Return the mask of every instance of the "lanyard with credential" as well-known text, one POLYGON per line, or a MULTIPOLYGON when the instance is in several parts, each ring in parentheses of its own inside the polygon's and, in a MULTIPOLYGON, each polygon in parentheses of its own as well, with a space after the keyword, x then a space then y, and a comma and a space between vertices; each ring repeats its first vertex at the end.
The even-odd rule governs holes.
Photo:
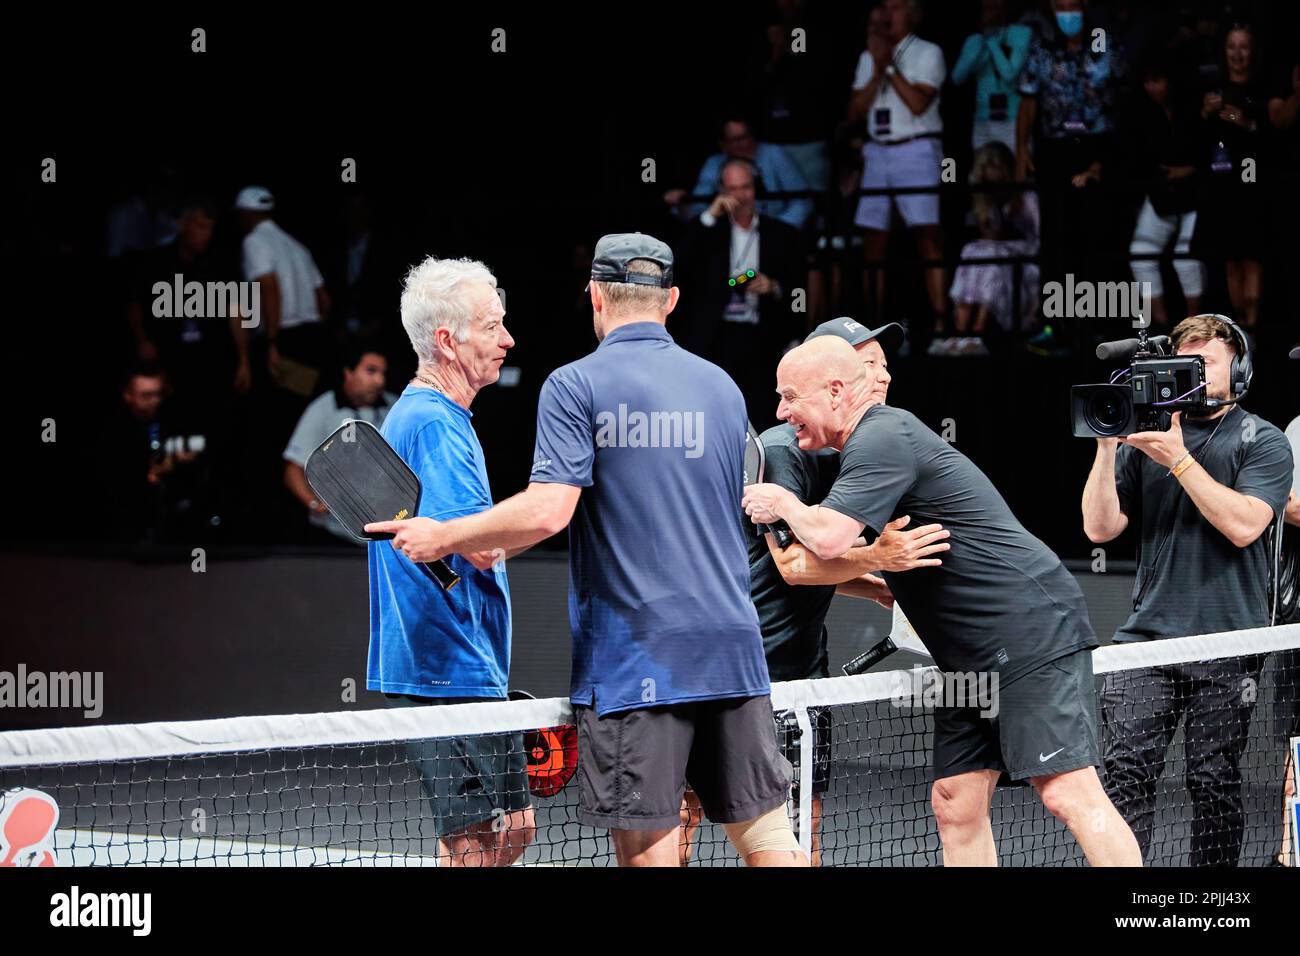
MULTIPOLYGON (((752 227, 747 241, 741 251, 739 259, 735 258, 735 248, 730 249, 731 260, 730 277, 734 277, 746 268, 746 263, 756 241, 758 237, 758 225, 756 221, 752 227)), ((757 262, 754 266, 757 270, 757 262)))

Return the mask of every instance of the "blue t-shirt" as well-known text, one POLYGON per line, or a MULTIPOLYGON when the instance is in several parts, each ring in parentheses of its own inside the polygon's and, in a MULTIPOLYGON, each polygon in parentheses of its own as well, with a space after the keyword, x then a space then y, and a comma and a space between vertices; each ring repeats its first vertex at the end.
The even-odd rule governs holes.
POLYGON ((584 487, 570 529, 570 619, 574 642, 571 700, 606 713, 679 702, 765 695, 770 689, 757 615, 750 599, 746 543, 735 513, 743 493, 743 453, 747 425, 745 405, 739 389, 720 368, 678 347, 661 324, 641 321, 611 331, 593 353, 550 374, 541 391, 532 481, 584 487))
MULTIPOLYGON (((387 541, 369 542, 370 637, 367 682, 369 690, 435 697, 507 697, 511 632, 511 608, 504 562, 489 571, 481 571, 457 554, 444 559, 463 580, 449 591, 444 591, 387 541)), ((492 501, 482 448, 470 423, 471 413, 434 390, 408 386, 386 417, 381 433, 418 476, 423 487, 417 515, 446 521, 489 509, 492 501)))

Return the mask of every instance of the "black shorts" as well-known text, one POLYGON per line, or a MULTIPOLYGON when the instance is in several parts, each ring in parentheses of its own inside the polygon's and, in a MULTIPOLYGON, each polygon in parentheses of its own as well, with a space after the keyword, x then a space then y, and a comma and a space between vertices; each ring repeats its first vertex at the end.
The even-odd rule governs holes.
MULTIPOLYGON (((833 733, 830 707, 810 707, 808 711, 813 733, 813 757, 812 790, 814 795, 825 794, 829 788, 830 765, 833 733)), ((782 725, 781 752, 793 766, 793 795, 798 798, 800 784, 800 730, 794 711, 782 711, 776 714, 782 725)))
POLYGON ((1096 693, 1093 677, 1091 649, 1083 649, 1040 666, 1016 679, 1011 685, 997 688, 995 716, 983 716, 978 707, 936 707, 933 758, 935 780, 977 770, 998 770, 1013 783, 1101 764, 1098 742, 1096 693))
MULTIPOLYGON (((531 805, 522 733, 499 733, 460 738, 440 738, 411 741, 404 745, 409 759, 417 769, 434 817, 435 831, 439 837, 457 833, 512 812, 522 811, 531 805)), ((400 707, 499 701, 493 698, 431 698, 384 694, 389 706, 400 707)))
POLYGON ((718 823, 746 822, 785 803, 791 785, 791 765, 779 752, 770 699, 767 695, 640 708, 599 717, 591 707, 575 705, 579 739, 578 775, 581 783, 578 819, 582 824, 612 829, 652 830, 678 827, 684 791, 688 784, 695 791, 708 818, 718 823))

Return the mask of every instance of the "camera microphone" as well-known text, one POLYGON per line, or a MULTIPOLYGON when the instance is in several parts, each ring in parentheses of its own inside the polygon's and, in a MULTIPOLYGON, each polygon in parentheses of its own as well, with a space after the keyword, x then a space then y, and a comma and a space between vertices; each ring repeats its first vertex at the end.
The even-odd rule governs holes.
MULTIPOLYGON (((1096 355, 1099 360, 1106 361, 1127 361, 1136 353, 1141 343, 1141 339, 1135 338, 1100 343, 1096 349, 1096 355)), ((1169 336, 1162 336, 1150 337, 1147 341, 1147 346, 1158 353, 1163 353, 1170 343, 1169 336)))

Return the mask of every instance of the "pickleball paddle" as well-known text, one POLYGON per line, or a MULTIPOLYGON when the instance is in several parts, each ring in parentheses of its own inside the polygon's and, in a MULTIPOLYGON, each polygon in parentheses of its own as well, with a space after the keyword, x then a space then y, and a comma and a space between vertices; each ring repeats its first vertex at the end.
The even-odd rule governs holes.
MULTIPOLYGON (((305 465, 306 478, 314 492, 349 533, 360 540, 391 540, 394 534, 365 532, 365 525, 372 522, 407 519, 417 514, 422 490, 420 480, 373 425, 358 419, 344 423, 312 452, 305 465)), ((444 590, 449 590, 461 579, 444 561, 416 564, 444 590)))
MULTIPOLYGON (((745 446, 743 472, 743 482, 744 486, 764 482, 765 454, 760 436, 752 424, 748 424, 745 446)), ((775 535, 778 546, 784 550, 795 540, 785 523, 782 522, 775 526, 761 525, 756 526, 759 537, 769 532, 775 535)))

